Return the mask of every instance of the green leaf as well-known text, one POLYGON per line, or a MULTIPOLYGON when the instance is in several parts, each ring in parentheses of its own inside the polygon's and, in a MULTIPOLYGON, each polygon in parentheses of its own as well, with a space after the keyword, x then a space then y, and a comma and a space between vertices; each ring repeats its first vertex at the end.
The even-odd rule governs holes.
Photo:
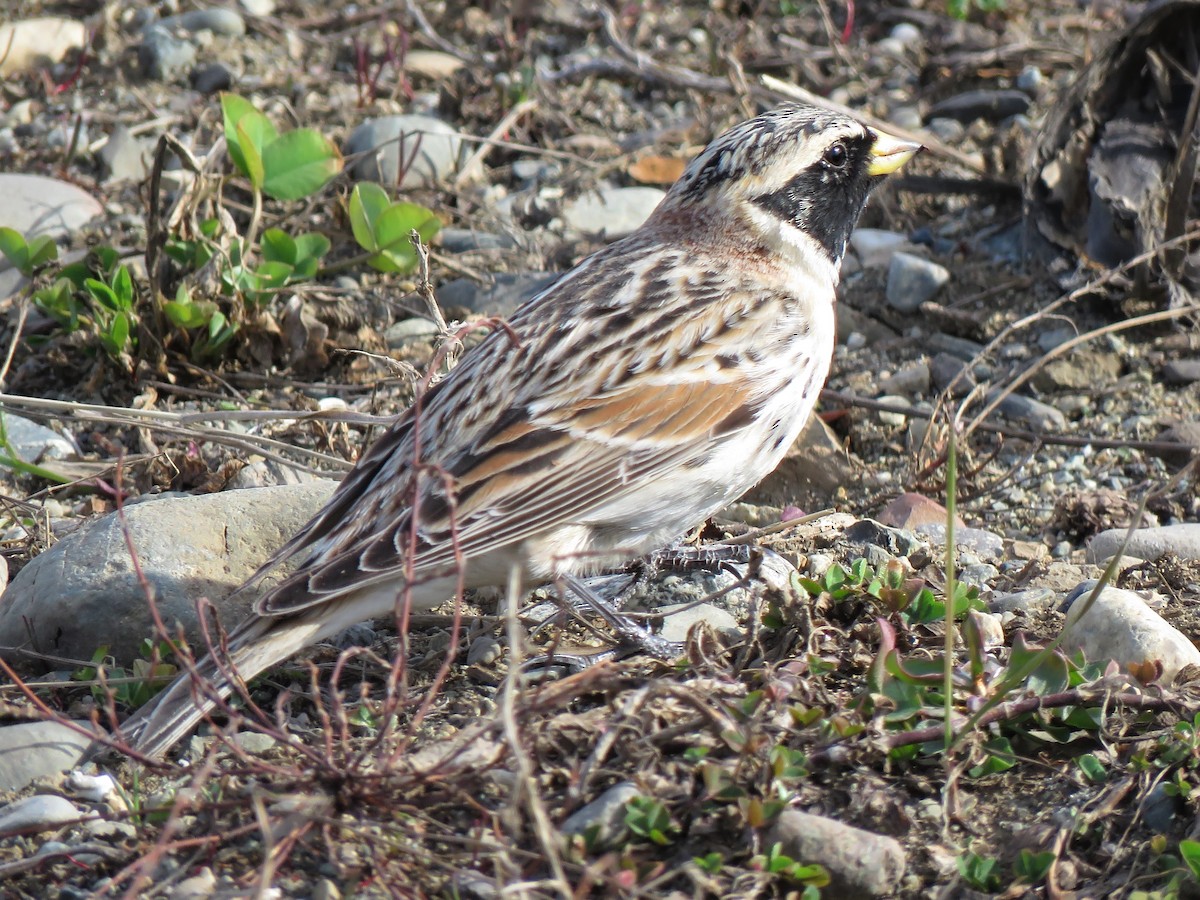
POLYGON ((245 98, 231 93, 223 93, 221 97, 225 136, 229 154, 236 167, 257 186, 262 186, 261 161, 263 148, 277 137, 277 131, 267 117, 261 113, 245 98), (253 173, 252 161, 256 161, 257 179, 253 173), (248 150, 252 160, 247 156, 248 150))
POLYGON ((1055 854, 1050 851, 1036 853, 1028 849, 1022 849, 1017 860, 1013 866, 1014 873, 1019 880, 1031 885, 1040 883, 1046 878, 1056 858, 1055 854))
POLYGON ((342 170, 342 159, 337 147, 326 137, 313 129, 301 128, 283 134, 268 144, 262 151, 262 165, 266 175, 261 188, 268 196, 280 200, 296 200, 317 192, 342 170))
POLYGON ((380 249, 376 233, 376 224, 379 218, 391 205, 390 199, 384 189, 377 184, 369 182, 356 184, 351 194, 348 206, 348 214, 355 239, 364 250, 373 251, 380 249))
POLYGON ((234 129, 238 137, 243 164, 239 167, 250 180, 254 188, 259 191, 263 190, 265 179, 265 167, 263 159, 264 150, 256 141, 243 124, 239 122, 234 129))
POLYGON ((130 338, 130 320, 127 314, 119 311, 114 317, 106 332, 101 335, 101 342, 110 354, 116 356, 125 350, 130 338))
POLYGON ((27 276, 31 274, 32 268, 29 248, 22 234, 9 227, 0 227, 0 252, 20 271, 27 276))
POLYGON ((264 261, 254 270, 260 281, 260 285, 262 289, 279 288, 285 285, 293 273, 293 267, 288 263, 276 261, 264 261))
POLYGON ((1008 739, 1003 737, 994 737, 985 742, 984 749, 987 755, 982 763, 969 770, 971 777, 980 777, 1005 771, 1016 765, 1016 757, 1008 739))
POLYGON ((134 303, 134 293, 132 281, 128 268, 122 265, 117 268, 112 285, 114 293, 119 309, 127 311, 132 310, 134 303))
POLYGON ((1200 842, 1185 839, 1180 841, 1179 848, 1180 855, 1194 879, 1200 880, 1200 842))
POLYGON ((417 255, 411 239, 411 231, 416 230, 424 242, 428 242, 440 229, 441 223, 431 211, 420 205, 404 202, 397 202, 384 211, 376 221, 375 240, 380 252, 367 261, 371 266, 382 272, 409 272, 417 266, 417 255))
POLYGON ((117 311, 121 309, 116 293, 107 284, 94 278, 87 278, 84 283, 85 288, 94 299, 104 306, 113 311, 117 311))
POLYGON ((1087 753, 1077 758, 1076 763, 1086 778, 1093 783, 1101 783, 1107 780, 1108 774, 1102 762, 1093 754, 1087 753))
POLYGON ((173 325, 182 329, 198 328, 205 324, 206 318, 205 313, 192 303, 180 303, 176 301, 166 301, 163 305, 164 312, 173 325))
POLYGON ((290 235, 278 228, 272 228, 265 230, 260 241, 264 261, 282 262, 294 267, 298 257, 297 243, 290 235))
POLYGON ((318 233, 308 233, 298 236, 295 240, 297 257, 296 262, 300 262, 310 259, 315 262, 328 253, 331 247, 331 242, 325 235, 318 233))
POLYGON ((29 243, 29 264, 32 270, 48 262, 57 259, 58 253, 58 248, 54 239, 46 235, 34 237, 29 243))

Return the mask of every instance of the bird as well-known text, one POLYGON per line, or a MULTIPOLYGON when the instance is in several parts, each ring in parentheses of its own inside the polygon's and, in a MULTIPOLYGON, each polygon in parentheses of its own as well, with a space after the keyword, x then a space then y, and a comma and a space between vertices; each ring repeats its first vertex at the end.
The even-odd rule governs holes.
POLYGON ((872 189, 922 147, 826 108, 789 103, 742 122, 717 137, 691 161, 641 228, 589 256, 516 310, 424 393, 366 450, 323 508, 238 590, 249 590, 286 560, 295 567, 258 597, 248 618, 227 635, 218 656, 202 658, 120 727, 133 748, 150 759, 162 756, 235 689, 231 676, 245 681, 311 645, 365 620, 443 604, 463 588, 509 585, 513 573, 526 586, 569 580, 627 563, 680 537, 747 491, 773 470, 810 418, 835 350, 836 287, 846 245, 872 189))

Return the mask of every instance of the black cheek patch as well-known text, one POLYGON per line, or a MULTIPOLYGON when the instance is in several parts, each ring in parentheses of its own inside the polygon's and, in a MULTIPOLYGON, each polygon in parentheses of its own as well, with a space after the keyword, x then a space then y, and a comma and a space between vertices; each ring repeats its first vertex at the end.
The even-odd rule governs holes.
POLYGON ((839 169, 817 162, 793 176, 782 188, 754 199, 759 206, 812 237, 835 264, 844 255, 846 244, 865 203, 872 181, 868 171, 870 138, 847 142, 848 157, 845 166, 839 169))

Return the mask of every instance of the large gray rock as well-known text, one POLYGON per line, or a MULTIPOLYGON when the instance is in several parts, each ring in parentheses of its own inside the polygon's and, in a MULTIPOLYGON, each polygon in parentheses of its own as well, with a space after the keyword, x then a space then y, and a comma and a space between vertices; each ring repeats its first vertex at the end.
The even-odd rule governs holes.
MULTIPOLYGON (((13 792, 22 790, 36 780, 58 774, 77 765, 92 742, 91 738, 64 725, 50 721, 26 722, 0 727, 0 792, 13 792)), ((88 722, 79 722, 84 728, 90 727, 88 722)))
POLYGON ((856 828, 831 819, 793 809, 784 810, 767 833, 765 843, 768 847, 778 843, 785 855, 802 863, 818 862, 828 870, 831 880, 828 896, 854 900, 890 895, 897 889, 906 869, 906 856, 902 847, 895 839, 856 828))
POLYGON ((0 226, 10 227, 29 238, 38 235, 48 235, 57 239, 70 235, 103 213, 103 206, 86 192, 70 183, 39 175, 4 173, 0 175, 0 197, 5 198, 0 212, 0 226))
MULTIPOLYGON (((1184 523, 1172 525, 1140 529, 1134 531, 1125 550, 1125 555, 1152 561, 1158 559, 1169 551, 1184 560, 1200 560, 1200 523, 1184 523)), ((1118 528, 1104 531, 1096 535, 1087 547, 1087 561, 1102 564, 1118 552, 1126 534, 1126 529, 1118 528)))
MULTIPOLYGON (((147 501, 126 508, 125 517, 143 574, 156 592, 159 611, 166 624, 182 623, 193 646, 201 646, 194 603, 202 597, 214 602, 226 628, 235 626, 248 611, 254 594, 227 602, 225 597, 321 508, 334 490, 334 481, 147 501)), ((89 659, 98 646, 107 645, 118 665, 127 665, 138 656, 140 641, 155 634, 147 600, 137 579, 119 518, 112 513, 68 536, 24 567, 0 599, 0 644, 6 657, 23 666, 36 665, 12 648, 24 648, 61 657, 89 659)))
POLYGON ((604 234, 607 239, 613 240, 629 235, 640 227, 664 198, 665 192, 658 188, 643 186, 629 187, 604 187, 597 191, 584 194, 566 204, 561 215, 569 227, 582 234, 604 234))
POLYGON ((387 186, 398 184, 403 188, 431 187, 457 170, 463 149, 462 142, 453 128, 434 117, 411 114, 403 114, 367 120, 354 129, 347 141, 345 151, 348 156, 363 154, 353 166, 353 175, 358 180, 377 181, 387 186))

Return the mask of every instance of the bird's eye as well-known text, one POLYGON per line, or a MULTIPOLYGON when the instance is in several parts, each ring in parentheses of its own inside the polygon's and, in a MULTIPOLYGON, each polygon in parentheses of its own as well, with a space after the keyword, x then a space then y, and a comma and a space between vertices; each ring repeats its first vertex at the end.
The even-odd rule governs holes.
POLYGON ((830 146, 825 152, 823 156, 823 160, 826 165, 835 168, 841 168, 846 164, 848 155, 845 145, 840 141, 830 146))

